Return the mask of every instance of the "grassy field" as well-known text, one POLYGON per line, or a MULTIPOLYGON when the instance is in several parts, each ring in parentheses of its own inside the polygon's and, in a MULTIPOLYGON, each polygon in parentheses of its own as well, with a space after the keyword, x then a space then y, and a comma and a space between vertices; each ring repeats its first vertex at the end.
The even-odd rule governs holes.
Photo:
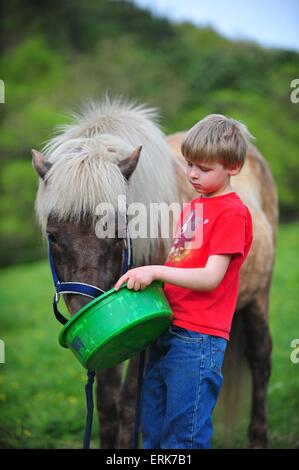
MULTIPOLYGON (((0 365, 0 448, 81 448, 84 429, 85 415, 84 387, 86 374, 84 370, 68 350, 64 350, 58 343, 58 337, 60 326, 53 315, 51 305, 53 288, 47 261, 43 261, 14 267, 0 271, 1 289, 0 337, 5 343, 5 363, 0 365)), ((299 298, 298 294, 299 276, 299 222, 280 226, 274 280, 271 294, 270 313, 270 323, 273 342, 272 372, 269 390, 270 447, 275 448, 299 448, 299 363, 293 364, 290 359, 292 339, 299 338, 299 298)), ((244 410, 238 428, 230 437, 229 444, 223 438, 224 431, 220 422, 216 420, 214 447, 225 447, 238 448, 246 446, 246 428, 248 420, 248 405, 244 410)), ((92 447, 98 447, 98 425, 95 417, 93 430, 92 447)))

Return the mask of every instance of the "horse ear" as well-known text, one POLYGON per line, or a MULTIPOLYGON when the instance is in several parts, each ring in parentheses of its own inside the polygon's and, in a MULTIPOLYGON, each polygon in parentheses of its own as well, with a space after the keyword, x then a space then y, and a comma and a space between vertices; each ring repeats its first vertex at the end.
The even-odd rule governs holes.
POLYGON ((35 170, 38 176, 43 179, 49 170, 52 166, 52 164, 45 159, 44 155, 36 150, 32 149, 32 163, 35 170))
POLYGON ((142 146, 138 147, 139 148, 134 149, 130 156, 122 160, 118 163, 120 170, 125 178, 128 180, 135 170, 139 159, 142 148, 142 146))

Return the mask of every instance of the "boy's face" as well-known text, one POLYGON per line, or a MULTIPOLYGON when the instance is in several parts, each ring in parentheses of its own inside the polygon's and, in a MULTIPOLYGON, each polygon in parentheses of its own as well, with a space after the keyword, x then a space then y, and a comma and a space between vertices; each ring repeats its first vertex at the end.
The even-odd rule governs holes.
POLYGON ((221 163, 212 163, 210 164, 198 162, 197 164, 191 162, 186 159, 187 163, 187 171, 186 173, 190 183, 199 194, 208 195, 212 195, 216 194, 222 190, 224 190, 229 183, 230 180, 229 177, 238 173, 240 167, 232 169, 225 168, 221 163))

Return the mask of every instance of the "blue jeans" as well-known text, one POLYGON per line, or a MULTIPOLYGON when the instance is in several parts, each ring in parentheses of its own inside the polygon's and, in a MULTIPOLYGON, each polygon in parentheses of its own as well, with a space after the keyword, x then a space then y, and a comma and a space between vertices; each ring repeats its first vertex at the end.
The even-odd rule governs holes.
POLYGON ((166 332, 155 341, 150 347, 149 358, 145 373, 142 394, 141 417, 142 443, 144 449, 182 449, 211 448, 212 422, 212 413, 216 403, 223 380, 221 372, 227 341, 219 337, 203 334, 171 325, 166 332))

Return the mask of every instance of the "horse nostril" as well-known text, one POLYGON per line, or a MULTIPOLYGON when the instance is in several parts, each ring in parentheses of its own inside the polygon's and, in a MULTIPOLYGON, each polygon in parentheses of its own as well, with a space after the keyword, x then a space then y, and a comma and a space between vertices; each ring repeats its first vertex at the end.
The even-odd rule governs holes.
POLYGON ((75 315, 78 311, 86 305, 92 300, 91 298, 80 295, 69 294, 65 294, 64 296, 67 307, 71 315, 71 316, 75 315))

